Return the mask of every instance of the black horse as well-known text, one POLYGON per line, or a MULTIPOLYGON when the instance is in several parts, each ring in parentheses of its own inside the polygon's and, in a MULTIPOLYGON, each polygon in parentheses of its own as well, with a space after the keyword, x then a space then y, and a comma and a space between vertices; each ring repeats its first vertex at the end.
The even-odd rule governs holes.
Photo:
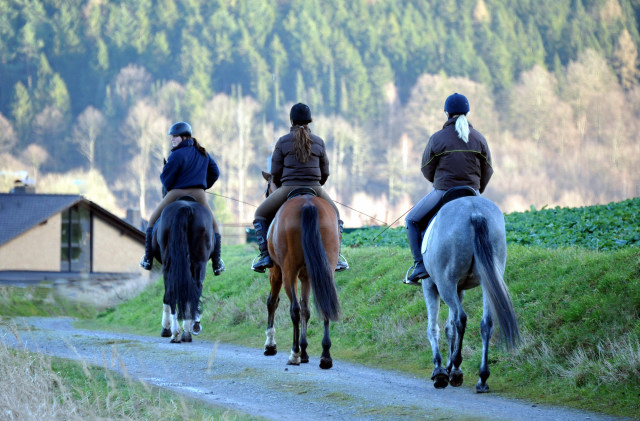
POLYGON ((209 210, 191 198, 186 196, 166 206, 156 224, 153 240, 154 257, 162 263, 165 291, 163 300, 162 337, 171 337, 171 343, 192 342, 192 333, 196 335, 200 332, 200 302, 207 263, 213 249, 215 239, 212 226, 212 216, 209 210), (182 337, 180 338, 179 319, 183 321, 182 337))

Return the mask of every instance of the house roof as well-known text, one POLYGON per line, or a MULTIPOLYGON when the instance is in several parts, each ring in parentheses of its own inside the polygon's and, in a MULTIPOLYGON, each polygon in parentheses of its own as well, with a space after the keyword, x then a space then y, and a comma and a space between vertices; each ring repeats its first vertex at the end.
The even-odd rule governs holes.
POLYGON ((85 198, 79 195, 51 194, 40 194, 0 193, 0 246, 17 237, 31 228, 47 220, 53 216, 75 205, 81 206, 90 210, 93 214, 126 233, 138 241, 144 242, 144 233, 110 212, 85 198))

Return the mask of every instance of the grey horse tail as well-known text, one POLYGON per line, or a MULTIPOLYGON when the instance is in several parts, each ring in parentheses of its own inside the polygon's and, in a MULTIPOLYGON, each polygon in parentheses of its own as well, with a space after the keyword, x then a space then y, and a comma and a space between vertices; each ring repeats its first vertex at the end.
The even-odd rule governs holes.
POLYGON ((335 321, 339 319, 341 311, 333 275, 333 268, 330 264, 326 254, 319 229, 318 220, 318 209, 309 201, 301 207, 302 235, 302 241, 305 264, 314 295, 315 308, 324 320, 328 320, 335 321))
POLYGON ((510 350, 515 347, 520 338, 518 325, 512 302, 509 295, 508 290, 503 278, 503 269, 494 261, 493 249, 489 235, 489 230, 486 217, 478 213, 471 214, 471 222, 475 230, 474 247, 474 256, 476 263, 476 268, 484 294, 488 297, 493 317, 497 318, 500 326, 501 335, 510 350))

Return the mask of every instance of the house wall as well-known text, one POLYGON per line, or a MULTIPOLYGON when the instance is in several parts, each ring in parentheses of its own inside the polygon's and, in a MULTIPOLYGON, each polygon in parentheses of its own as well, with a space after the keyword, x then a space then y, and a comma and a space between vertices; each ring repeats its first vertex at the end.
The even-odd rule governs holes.
POLYGON ((59 213, 50 218, 44 223, 36 226, 1 246, 0 247, 0 270, 56 271, 60 271, 61 248, 60 244, 61 238, 61 217, 59 213))
POLYGON ((101 220, 94 215, 93 220, 93 272, 136 272, 140 270, 139 264, 140 260, 144 253, 144 245, 138 241, 126 235, 118 229, 101 220))

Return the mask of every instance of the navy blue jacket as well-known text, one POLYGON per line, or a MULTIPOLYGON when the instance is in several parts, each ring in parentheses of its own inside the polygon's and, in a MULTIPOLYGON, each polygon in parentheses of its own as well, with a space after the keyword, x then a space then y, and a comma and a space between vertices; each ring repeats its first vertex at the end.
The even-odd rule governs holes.
POLYGON ((163 187, 168 191, 173 189, 194 188, 199 188, 206 189, 210 188, 219 177, 219 168, 213 159, 209 154, 205 157, 195 148, 193 139, 186 139, 172 150, 160 176, 163 187))

